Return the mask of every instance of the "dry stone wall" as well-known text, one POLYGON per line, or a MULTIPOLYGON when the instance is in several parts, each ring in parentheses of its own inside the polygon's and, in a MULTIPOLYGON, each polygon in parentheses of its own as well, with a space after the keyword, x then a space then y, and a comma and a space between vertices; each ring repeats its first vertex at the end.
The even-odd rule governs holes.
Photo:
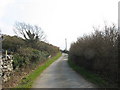
POLYGON ((0 52, 0 90, 2 89, 2 54, 0 52))
POLYGON ((2 55, 2 50, 3 52, 2 46, 3 36, 2 38, 1 29, 0 31, 0 90, 1 90, 2 86, 2 83, 8 81, 9 80, 11 75, 13 71, 13 64, 12 66, 13 60, 13 56, 11 55, 7 55, 7 50, 5 55, 2 55))
POLYGON ((11 75, 13 71, 13 65, 12 64, 13 60, 13 56, 11 55, 7 55, 5 59, 4 57, 2 60, 2 76, 3 82, 5 82, 9 80, 11 75))
POLYGON ((1 29, 0 32, 0 90, 2 89, 2 38, 1 29))

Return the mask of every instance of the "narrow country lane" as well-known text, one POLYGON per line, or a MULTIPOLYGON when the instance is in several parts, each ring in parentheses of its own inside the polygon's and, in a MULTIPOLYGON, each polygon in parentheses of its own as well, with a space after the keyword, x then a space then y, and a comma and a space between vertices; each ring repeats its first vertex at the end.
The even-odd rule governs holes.
POLYGON ((70 68, 67 62, 68 59, 66 58, 68 57, 67 54, 62 54, 62 56, 56 61, 52 64, 44 71, 43 72, 36 80, 33 85, 33 88, 94 88, 95 86, 95 85, 85 80, 82 76, 78 75, 75 71, 70 68))

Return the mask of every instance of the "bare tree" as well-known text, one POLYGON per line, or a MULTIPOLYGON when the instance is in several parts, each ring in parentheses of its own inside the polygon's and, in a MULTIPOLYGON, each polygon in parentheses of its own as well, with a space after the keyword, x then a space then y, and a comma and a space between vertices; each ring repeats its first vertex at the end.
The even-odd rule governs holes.
POLYGON ((33 25, 27 24, 23 22, 17 22, 15 23, 15 27, 14 31, 17 35, 21 35, 25 40, 26 42, 30 44, 34 44, 38 42, 39 41, 45 41, 45 40, 46 37, 44 33, 41 29, 41 28, 36 25, 33 25))

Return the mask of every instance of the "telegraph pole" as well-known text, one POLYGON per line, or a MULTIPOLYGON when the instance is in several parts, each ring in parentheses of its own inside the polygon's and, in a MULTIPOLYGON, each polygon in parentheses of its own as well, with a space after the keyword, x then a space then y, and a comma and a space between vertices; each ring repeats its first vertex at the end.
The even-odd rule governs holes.
POLYGON ((65 49, 67 52, 67 39, 65 37, 65 49))

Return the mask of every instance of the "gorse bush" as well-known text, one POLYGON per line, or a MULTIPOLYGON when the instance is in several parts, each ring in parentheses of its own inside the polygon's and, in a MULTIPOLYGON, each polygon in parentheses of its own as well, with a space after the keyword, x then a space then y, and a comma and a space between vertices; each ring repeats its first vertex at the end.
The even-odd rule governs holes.
POLYGON ((59 51, 59 48, 57 47, 42 41, 41 42, 37 42, 37 45, 35 49, 42 51, 46 51, 48 54, 53 56, 54 55, 59 51))
POLYGON ((29 47, 25 48, 22 48, 18 49, 18 53, 16 54, 14 54, 13 62, 14 70, 16 68, 20 68, 20 67, 29 65, 35 63, 41 62, 47 59, 49 55, 46 51, 42 52, 44 51, 40 51, 29 47))
POLYGON ((105 79, 109 81, 111 83, 117 83, 118 79, 118 30, 115 25, 109 27, 105 26, 104 30, 100 30, 96 28, 94 33, 93 33, 90 35, 84 35, 83 37, 77 38, 79 39, 75 42, 71 44, 69 55, 69 60, 73 61, 75 64, 81 67, 83 67, 88 70, 100 75, 105 79))
POLYGON ((25 42, 22 38, 15 36, 3 35, 2 48, 5 50, 7 50, 11 52, 16 52, 18 48, 19 49, 21 47, 25 46, 25 42))
POLYGON ((13 69, 19 68, 23 66, 24 62, 23 64, 24 61, 23 56, 22 58, 19 54, 15 54, 13 58, 14 58, 13 61, 13 69))

